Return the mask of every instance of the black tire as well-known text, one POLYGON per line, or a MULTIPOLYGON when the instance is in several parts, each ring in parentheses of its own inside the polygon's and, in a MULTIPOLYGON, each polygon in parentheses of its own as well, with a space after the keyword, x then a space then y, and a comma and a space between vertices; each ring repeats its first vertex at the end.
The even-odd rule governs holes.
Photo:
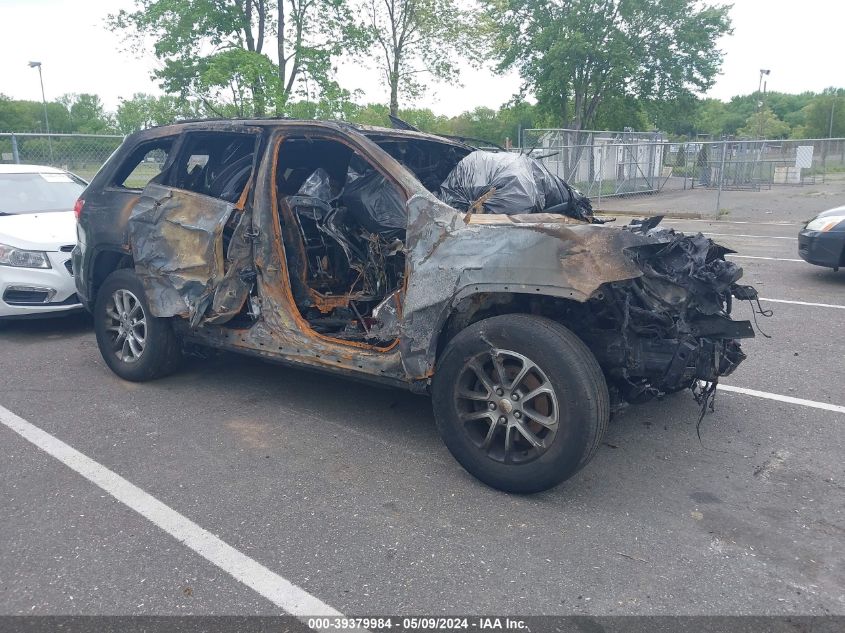
MULTIPOLYGON (((451 453, 467 471, 483 482, 499 490, 518 493, 531 493, 546 490, 569 478, 587 464, 594 455, 604 436, 610 416, 609 394, 604 376, 594 356, 582 341, 567 328, 549 319, 532 315, 514 314, 492 317, 475 323, 458 333, 448 344, 438 361, 432 387, 433 406, 438 430, 451 453), (532 421, 533 427, 546 434, 541 448, 531 444, 520 430, 511 430, 520 420, 513 420, 509 398, 528 396, 522 388, 504 389, 504 399, 475 403, 479 393, 494 393, 474 370, 469 374, 468 364, 474 359, 486 359, 492 349, 510 351, 513 355, 497 354, 490 356, 505 360, 503 373, 511 373, 509 380, 515 380, 520 373, 519 364, 528 359, 538 371, 535 385, 546 385, 546 390, 555 394, 534 396, 547 399, 544 406, 546 412, 557 411, 557 424, 546 427, 532 421), (502 417, 467 422, 461 416, 483 415, 485 407, 497 406, 502 417), (495 455, 497 441, 501 441, 503 455, 495 455), (468 390, 474 395, 470 401, 462 397, 468 390), (506 435, 509 429, 516 439, 509 442, 506 435), (471 381, 476 379, 475 387, 468 386, 471 381), (522 449, 516 451, 517 443, 522 443, 522 449), (490 442, 487 448, 482 448, 486 440, 490 442), (515 368, 506 367, 513 361, 515 368), (515 462, 517 457, 527 461, 515 462)), ((525 407, 521 414, 522 425, 535 414, 525 407)), ((495 376, 496 367, 491 360, 488 377, 495 376)), ((520 406, 529 407, 527 397, 520 406)))
POLYGON ((126 380, 137 382, 147 381, 163 377, 175 371, 182 357, 181 342, 174 332, 170 318, 156 318, 151 315, 145 292, 142 283, 131 269, 119 269, 109 275, 98 290, 94 311, 94 324, 98 346, 105 362, 115 374, 126 380), (139 332, 143 331, 143 340, 142 350, 134 360, 121 359, 116 344, 116 333, 108 328, 116 326, 116 320, 108 315, 114 312, 116 293, 129 293, 139 302, 144 320, 144 330, 138 324, 139 332))

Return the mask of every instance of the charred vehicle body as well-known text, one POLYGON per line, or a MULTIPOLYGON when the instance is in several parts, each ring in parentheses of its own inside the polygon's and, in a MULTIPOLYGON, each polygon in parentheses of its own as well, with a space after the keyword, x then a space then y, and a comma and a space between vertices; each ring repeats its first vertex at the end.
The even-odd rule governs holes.
POLYGON ((737 339, 754 336, 749 322, 730 319, 732 297, 753 298, 753 288, 736 285, 743 271, 723 258, 728 251, 701 235, 685 236, 646 221, 619 228, 602 225, 593 217, 589 201, 534 159, 511 153, 481 150, 464 142, 408 130, 394 130, 325 122, 259 120, 188 122, 132 134, 95 177, 77 204, 78 245, 72 256, 79 298, 94 313, 97 342, 109 367, 122 378, 139 381, 160 377, 176 368, 183 343, 191 342, 431 393, 438 429, 457 461, 482 481, 504 490, 526 492, 546 489, 571 476, 587 463, 599 445, 614 403, 637 402, 715 381, 733 371, 744 358, 737 339))

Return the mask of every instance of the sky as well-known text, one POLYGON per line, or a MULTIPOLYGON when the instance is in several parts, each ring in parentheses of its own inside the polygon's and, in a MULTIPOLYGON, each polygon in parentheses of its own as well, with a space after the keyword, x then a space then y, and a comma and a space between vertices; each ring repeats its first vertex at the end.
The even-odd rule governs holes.
MULTIPOLYGON (((124 50, 120 37, 104 28, 106 14, 132 6, 132 0, 0 0, 0 92, 13 98, 41 100, 37 70, 28 67, 28 61, 41 61, 46 95, 49 100, 70 92, 99 94, 108 110, 116 109, 121 97, 128 98, 135 92, 160 93, 150 75, 158 63, 150 53, 140 58, 124 50)), ((737 94, 747 94, 757 89, 760 69, 769 69, 768 90, 787 92, 818 91, 830 86, 845 87, 845 66, 842 62, 842 29, 845 22, 845 3, 841 0, 734 0, 731 15, 735 32, 719 41, 725 56, 721 74, 707 96, 726 100, 737 94)), ((436 85, 415 105, 429 107, 437 114, 454 115, 478 106, 497 108, 518 92, 520 81, 516 73, 496 77, 490 68, 464 68, 460 85, 436 85)), ((339 68, 338 82, 348 89, 362 89, 364 101, 388 101, 375 67, 367 68, 359 64, 342 63, 339 68)))

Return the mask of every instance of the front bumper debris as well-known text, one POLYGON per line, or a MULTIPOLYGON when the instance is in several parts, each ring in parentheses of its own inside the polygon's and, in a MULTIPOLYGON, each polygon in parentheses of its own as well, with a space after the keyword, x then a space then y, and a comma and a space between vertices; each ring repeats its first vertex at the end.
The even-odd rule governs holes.
POLYGON ((639 278, 606 284, 589 300, 590 312, 579 332, 594 352, 603 368, 611 388, 622 401, 639 402, 695 386, 698 382, 717 383, 720 377, 730 375, 746 357, 740 346, 740 339, 754 337, 754 329, 749 321, 733 321, 730 316, 734 300, 753 300, 758 297, 753 287, 737 285, 743 270, 724 256, 731 251, 701 234, 685 235, 669 229, 658 229, 659 218, 635 222, 624 228, 643 237, 642 243, 625 249, 628 255, 643 272, 639 278))

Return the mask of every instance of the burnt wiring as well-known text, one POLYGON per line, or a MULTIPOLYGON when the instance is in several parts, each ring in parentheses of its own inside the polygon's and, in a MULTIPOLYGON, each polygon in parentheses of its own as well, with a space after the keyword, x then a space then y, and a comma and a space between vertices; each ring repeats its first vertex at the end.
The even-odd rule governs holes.
POLYGON ((748 301, 750 306, 751 306, 754 325, 757 331, 766 338, 770 339, 772 336, 763 331, 760 327, 757 320, 757 313, 765 317, 769 317, 773 316, 773 310, 764 310, 761 305, 759 299, 756 299, 757 308, 755 309, 754 303, 750 300, 748 301))
POLYGON ((700 430, 703 421, 708 409, 713 413, 715 410, 715 395, 718 383, 718 379, 710 382, 698 381, 692 386, 692 392, 695 400, 700 406, 700 413, 696 425, 696 431, 699 442, 703 446, 700 430))
POLYGON ((754 325, 757 331, 766 338, 773 338, 760 328, 757 319, 758 314, 767 318, 772 317, 774 313, 772 309, 764 309, 760 302, 759 294, 754 286, 746 285, 740 285, 734 284, 731 290, 734 297, 743 301, 748 301, 751 308, 754 325))

